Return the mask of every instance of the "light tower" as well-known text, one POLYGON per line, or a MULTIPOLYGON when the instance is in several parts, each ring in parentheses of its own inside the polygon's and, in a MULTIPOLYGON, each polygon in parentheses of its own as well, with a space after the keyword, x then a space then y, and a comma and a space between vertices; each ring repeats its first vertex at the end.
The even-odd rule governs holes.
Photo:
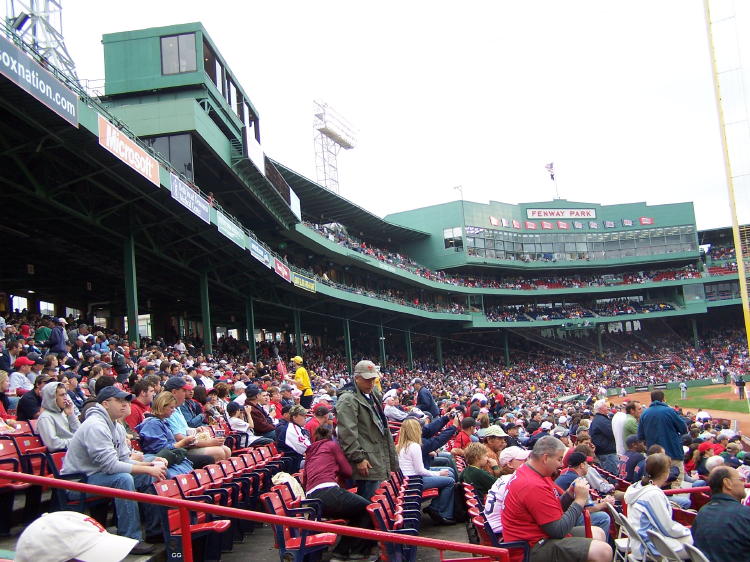
POLYGON ((317 182, 334 192, 339 193, 339 183, 337 158, 339 152, 343 147, 346 151, 355 147, 355 132, 352 126, 342 117, 325 103, 321 101, 314 101, 314 134, 316 169, 317 182))
POLYGON ((8 23, 26 43, 31 45, 47 60, 71 79, 78 83, 75 65, 65 46, 62 30, 62 9, 61 0, 6 0, 6 14, 8 23))

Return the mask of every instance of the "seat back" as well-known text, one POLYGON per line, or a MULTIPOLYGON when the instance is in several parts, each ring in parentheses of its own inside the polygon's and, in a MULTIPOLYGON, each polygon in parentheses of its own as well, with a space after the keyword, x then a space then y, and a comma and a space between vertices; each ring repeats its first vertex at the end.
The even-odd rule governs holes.
MULTIPOLYGON (((268 492, 261 495, 261 502, 264 509, 267 513, 283 516, 287 516, 285 508, 279 495, 275 492, 268 492)), ((291 528, 286 525, 272 524, 274 531, 274 536, 277 543, 282 550, 286 549, 287 541, 293 537, 291 528)))
MULTIPOLYGON (((21 462, 16 447, 10 439, 0 439, 0 467, 4 470, 10 470, 18 472, 22 472, 21 462)), ((9 482, 7 479, 0 479, 0 487, 9 482)))
POLYGON ((24 435, 20 436, 12 436, 12 438, 22 462, 23 469, 28 473, 41 476, 47 475, 47 460, 46 455, 47 451, 46 447, 38 436, 30 435, 24 435))
MULTIPOLYGON (((153 484, 155 491, 158 496, 181 499, 181 495, 180 490, 176 481, 171 479, 167 479, 158 481, 153 484)), ((180 519, 179 510, 175 509, 167 509, 167 517, 169 528, 169 534, 179 534, 181 524, 180 519)))
POLYGON ((181 474, 174 478, 180 492, 183 497, 187 497, 191 491, 198 489, 200 486, 197 480, 195 473, 191 472, 186 474, 181 474))
POLYGON ((651 542, 664 560, 671 562, 681 562, 682 557, 669 546, 665 540, 665 537, 659 533, 651 529, 647 529, 647 534, 651 542))
POLYGON ((690 557, 690 562, 710 562, 706 556, 701 550, 694 546, 687 543, 683 545, 683 548, 690 557))
POLYGON ((217 464, 205 465, 204 469, 207 473, 211 481, 215 484, 222 484, 226 477, 221 467, 217 464))

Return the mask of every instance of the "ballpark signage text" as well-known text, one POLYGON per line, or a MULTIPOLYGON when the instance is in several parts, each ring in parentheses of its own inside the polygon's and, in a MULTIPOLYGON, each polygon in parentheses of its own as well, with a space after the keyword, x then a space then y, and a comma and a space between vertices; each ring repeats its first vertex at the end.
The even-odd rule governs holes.
POLYGON ((74 126, 78 127, 78 96, 55 77, 17 47, 4 38, 0 37, 0 73, 33 96, 38 100, 74 126))
POLYGON ((277 275, 281 277, 286 281, 291 283, 291 272, 288 266, 275 257, 274 260, 274 269, 277 275))
POLYGON ((228 218, 222 212, 217 212, 217 225, 219 232, 234 242, 235 244, 244 249, 245 247, 245 235, 241 228, 228 218))
POLYGON ((316 283, 314 279, 292 272, 292 283, 297 287, 307 291, 315 293, 316 291, 316 283))
POLYGON ((538 219, 555 218, 557 219, 596 218, 596 209, 527 209, 527 218, 532 219, 538 219))
POLYGON ((208 201, 202 197, 199 193, 190 187, 174 174, 170 174, 171 184, 171 193, 172 197, 189 210, 208 224, 210 224, 210 207, 208 201))
POLYGON ((274 268, 274 261, 270 253, 261 245, 256 240, 251 237, 249 240, 249 249, 253 257, 269 268, 274 268))
POLYGON ((160 186, 158 161, 151 156, 131 139, 101 115, 98 115, 98 122, 99 144, 105 148, 125 163, 157 186, 160 186))

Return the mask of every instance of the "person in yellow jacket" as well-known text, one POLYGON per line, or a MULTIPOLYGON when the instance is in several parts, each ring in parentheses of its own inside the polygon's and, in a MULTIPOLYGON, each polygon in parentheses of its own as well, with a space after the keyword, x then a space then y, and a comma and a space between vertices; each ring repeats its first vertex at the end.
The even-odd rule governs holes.
POLYGON ((300 405, 308 410, 311 407, 313 399, 313 391, 312 393, 310 378, 307 371, 303 365, 303 358, 299 356, 294 356, 292 360, 296 367, 294 382, 298 389, 302 392, 302 396, 300 398, 300 405))

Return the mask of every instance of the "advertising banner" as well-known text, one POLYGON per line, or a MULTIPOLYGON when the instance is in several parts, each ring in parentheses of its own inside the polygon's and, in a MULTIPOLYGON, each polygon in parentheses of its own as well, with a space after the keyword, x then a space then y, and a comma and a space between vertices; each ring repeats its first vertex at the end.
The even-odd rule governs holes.
POLYGON ((39 64, 7 39, 0 37, 0 73, 74 126, 78 128, 78 96, 39 64))
POLYGON ((590 221, 589 224, 589 228, 594 229, 598 229, 599 227, 599 223, 595 221, 590 221))
POLYGON ((520 221, 513 219, 512 222, 512 227, 515 229, 519 229, 521 228, 521 224, 520 221))
POLYGON ((210 207, 208 201, 202 197, 199 193, 186 184, 175 174, 171 173, 170 176, 171 197, 176 200, 185 207, 208 224, 210 224, 210 207))
POLYGON ((491 225, 494 226, 499 226, 500 222, 496 217, 492 216, 490 216, 489 219, 491 225))
POLYGON ((542 221, 541 224, 542 229, 549 230, 551 230, 553 227, 552 223, 547 221, 542 221))
POLYGON ((159 165, 157 160, 151 156, 141 147, 101 115, 98 115, 98 122, 99 144, 109 151, 126 164, 157 186, 160 186, 159 171, 159 165))
POLYGON ((607 228, 613 228, 615 227, 615 223, 612 221, 604 221, 604 227, 607 228))
POLYGON ((577 229, 583 229, 583 223, 578 221, 574 221, 573 224, 574 228, 577 229))
POLYGON ((254 239, 250 237, 249 242, 249 249, 252 256, 259 261, 264 265, 269 268, 274 268, 274 261, 270 253, 261 245, 254 239))
POLYGON ((565 230, 569 230, 569 223, 562 221, 557 221, 557 225, 558 229, 565 230))
POLYGON ((316 293, 316 283, 314 279, 292 272, 292 283, 299 288, 311 292, 316 293))
POLYGON ((622 219, 622 225, 625 226, 633 226, 633 221, 630 219, 622 219))
POLYGON ((653 225, 654 223, 654 219, 650 217, 640 217, 638 222, 642 225, 653 225))
POLYGON ((217 211, 217 225, 219 232, 228 238, 237 245, 243 249, 245 249, 245 241, 246 237, 243 230, 241 228, 219 211, 217 211))
POLYGON ((525 221, 525 228, 528 230, 536 230, 537 228, 537 224, 533 222, 527 221, 525 221))
POLYGON ((274 269, 277 275, 278 275, 288 282, 291 282, 291 272, 288 266, 275 257, 274 260, 274 269))
POLYGON ((562 219, 567 218, 567 219, 584 218, 592 219, 596 218, 596 210, 591 208, 587 209, 527 209, 527 218, 531 219, 554 218, 562 219))

